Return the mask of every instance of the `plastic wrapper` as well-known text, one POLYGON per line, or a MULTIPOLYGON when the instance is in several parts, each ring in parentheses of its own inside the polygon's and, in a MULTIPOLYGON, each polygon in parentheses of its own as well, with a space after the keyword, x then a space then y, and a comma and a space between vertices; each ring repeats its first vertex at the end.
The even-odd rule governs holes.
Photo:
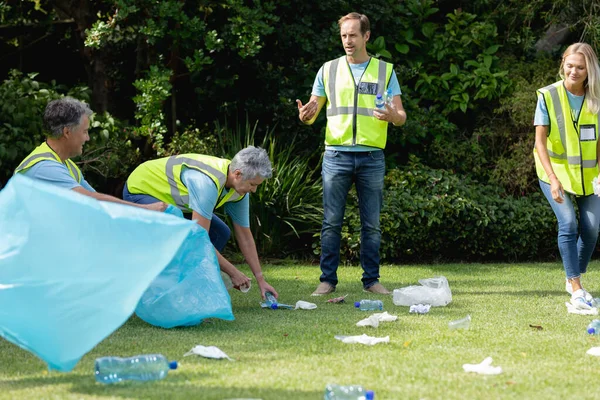
POLYGON ((16 174, 0 193, 0 335, 9 341, 31 352, 47 363, 49 368, 64 371, 71 371, 81 357, 123 324, 132 314, 140 298, 149 285, 179 252, 196 223, 166 214, 114 203, 101 202, 89 197, 16 174))
POLYGON ((193 223, 192 229, 178 251, 169 264, 151 284, 142 296, 135 310, 136 315, 143 320, 153 325, 165 328, 199 325, 203 319, 212 317, 227 320, 234 320, 230 297, 222 278, 214 248, 206 231, 197 224, 193 223))
POLYGON ((418 280, 421 285, 415 285, 393 290, 393 304, 400 306, 409 306, 419 304, 428 304, 432 306, 444 306, 448 304, 452 301, 452 296, 449 284, 447 280, 444 276, 440 276, 432 278, 418 280))

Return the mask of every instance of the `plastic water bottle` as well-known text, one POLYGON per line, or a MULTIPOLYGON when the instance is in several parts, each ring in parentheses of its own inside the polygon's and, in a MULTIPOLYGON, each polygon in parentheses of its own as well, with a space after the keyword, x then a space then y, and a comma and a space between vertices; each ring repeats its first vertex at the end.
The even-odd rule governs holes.
POLYGON ((165 378, 169 370, 177 368, 177 362, 173 361, 169 362, 162 354, 149 354, 147 355, 140 355, 128 358, 114 357, 104 357, 96 359, 95 364, 95 375, 96 381, 107 384, 115 383, 127 380, 146 381, 159 380, 165 378))
POLYGON ((265 291, 265 301, 261 303, 261 307, 266 308, 270 308, 274 310, 279 309, 294 309, 294 307, 290 305, 279 303, 275 297, 271 292, 267 291, 266 293, 265 291))
POLYGON ((374 391, 367 390, 359 385, 355 385, 345 386, 334 384, 328 384, 325 389, 324 400, 374 400, 374 391))
POLYGON ((391 88, 388 87, 386 91, 385 103, 389 105, 390 106, 392 106, 393 98, 392 92, 391 88))
POLYGON ((595 319, 588 325, 587 329, 587 333, 591 334, 596 335, 600 334, 600 320, 596 319, 595 319))
POLYGON ((383 302, 380 300, 372 300, 364 299, 358 302, 355 302, 355 307, 358 308, 363 311, 383 310, 383 302))
POLYGON ((383 94, 377 94, 376 97, 375 102, 375 106, 377 109, 381 109, 385 108, 385 100, 382 95, 383 94))

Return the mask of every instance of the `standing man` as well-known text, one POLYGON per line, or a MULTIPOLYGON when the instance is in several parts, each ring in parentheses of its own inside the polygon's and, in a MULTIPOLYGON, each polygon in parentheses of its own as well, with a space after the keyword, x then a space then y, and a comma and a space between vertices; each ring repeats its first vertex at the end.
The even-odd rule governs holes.
POLYGON ((127 202, 113 196, 96 192, 84 178, 82 172, 71 159, 82 154, 84 145, 89 139, 88 131, 90 123, 89 118, 93 113, 87 104, 69 96, 49 102, 46 106, 43 117, 47 136, 46 141, 31 152, 19 165, 14 172, 80 193, 98 200, 119 203, 157 211, 164 211, 167 205, 161 202, 149 205, 140 205, 127 202))
POLYGON ((318 296, 334 292, 338 282, 337 273, 340 256, 341 231, 348 192, 354 181, 358 196, 361 224, 361 264, 363 271, 362 283, 365 291, 380 294, 391 294, 379 281, 379 251, 381 238, 380 223, 380 212, 382 205, 385 168, 384 148, 386 143, 388 122, 400 127, 407 119, 400 97, 401 90, 392 65, 369 56, 366 45, 370 37, 370 24, 367 16, 354 12, 340 18, 338 23, 345 56, 326 62, 317 73, 309 103, 304 105, 297 99, 299 118, 304 124, 312 124, 326 103, 327 120, 324 157, 322 167, 324 216, 321 234, 321 282, 312 295, 318 296), (387 88, 391 89, 393 97, 391 104, 386 104, 384 108, 375 110, 375 98, 378 93, 385 97, 387 88))
POLYGON ((211 242, 215 247, 218 261, 222 272, 226 273, 231 279, 233 287, 242 290, 250 286, 250 279, 222 256, 221 252, 230 236, 229 227, 213 213, 214 209, 223 206, 226 213, 232 218, 235 236, 240 249, 255 277, 263 299, 266 291, 270 291, 277 297, 277 291, 267 283, 263 275, 249 221, 249 192, 254 193, 259 185, 272 175, 272 166, 265 149, 248 146, 240 151, 230 160, 199 154, 185 154, 148 161, 138 166, 129 177, 123 191, 123 198, 136 203, 150 204, 162 201, 175 206, 184 212, 191 213, 193 219, 208 232, 211 242))

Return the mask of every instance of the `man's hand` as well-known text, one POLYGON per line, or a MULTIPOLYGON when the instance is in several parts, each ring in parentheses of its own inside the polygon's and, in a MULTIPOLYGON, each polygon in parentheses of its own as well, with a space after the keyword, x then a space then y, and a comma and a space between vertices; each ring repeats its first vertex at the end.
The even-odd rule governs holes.
POLYGON ((168 205, 166 203, 162 202, 156 202, 158 203, 144 204, 139 204, 140 207, 149 210, 153 211, 164 212, 168 205))
POLYGON ((385 121, 389 123, 394 123, 394 118, 397 114, 395 108, 391 105, 386 103, 385 108, 381 109, 374 109, 373 113, 374 117, 378 119, 379 120, 385 121))
POLYGON ((240 271, 236 269, 236 271, 231 275, 230 276, 234 288, 239 289, 243 287, 249 287, 250 283, 250 279, 244 274, 240 271))
POLYGON ((296 99, 297 104, 299 113, 299 119, 304 123, 310 121, 315 115, 318 109, 318 103, 316 98, 304 105, 302 103, 300 99, 296 99))
POLYGON ((265 292, 269 291, 270 292, 276 297, 274 298, 278 298, 278 292, 270 285, 263 279, 259 279, 258 281, 258 285, 260 289, 262 298, 265 299, 265 292))

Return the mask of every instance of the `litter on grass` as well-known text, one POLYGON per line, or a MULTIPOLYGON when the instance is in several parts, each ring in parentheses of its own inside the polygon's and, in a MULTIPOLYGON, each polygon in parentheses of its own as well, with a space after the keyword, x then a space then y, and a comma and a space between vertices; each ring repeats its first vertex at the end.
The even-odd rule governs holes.
POLYGON ((318 308, 316 304, 300 300, 296 302, 295 309, 299 309, 310 310, 318 308))
POLYGON ((393 304, 400 306, 409 306, 417 304, 428 304, 432 306, 444 306, 450 303, 452 299, 451 291, 447 279, 443 276, 431 278, 418 280, 421 285, 415 285, 393 290, 393 304))
POLYGON ((368 345, 374 345, 380 343, 389 343, 389 336, 383 337, 377 338, 379 337, 373 337, 363 334, 364 335, 352 336, 348 336, 338 335, 334 336, 334 338, 348 344, 354 344, 356 343, 368 345))
POLYGON ((370 316, 358 322, 357 322, 356 326, 371 326, 377 328, 380 322, 389 322, 397 320, 398 317, 391 315, 387 312, 377 313, 370 316))
POLYGON ((487 357, 479 364, 463 364, 463 368, 465 372, 472 372, 484 375, 496 375, 502 373, 502 369, 499 365, 495 367, 491 366, 493 360, 491 357, 487 357))
POLYGON ((235 361, 228 356, 221 350, 215 346, 207 346, 197 345, 185 354, 183 356, 198 355, 206 358, 221 359, 225 358, 231 361, 235 361))
POLYGON ((429 312, 432 305, 428 304, 417 304, 415 305, 411 305, 409 311, 409 313, 425 314, 429 312))

